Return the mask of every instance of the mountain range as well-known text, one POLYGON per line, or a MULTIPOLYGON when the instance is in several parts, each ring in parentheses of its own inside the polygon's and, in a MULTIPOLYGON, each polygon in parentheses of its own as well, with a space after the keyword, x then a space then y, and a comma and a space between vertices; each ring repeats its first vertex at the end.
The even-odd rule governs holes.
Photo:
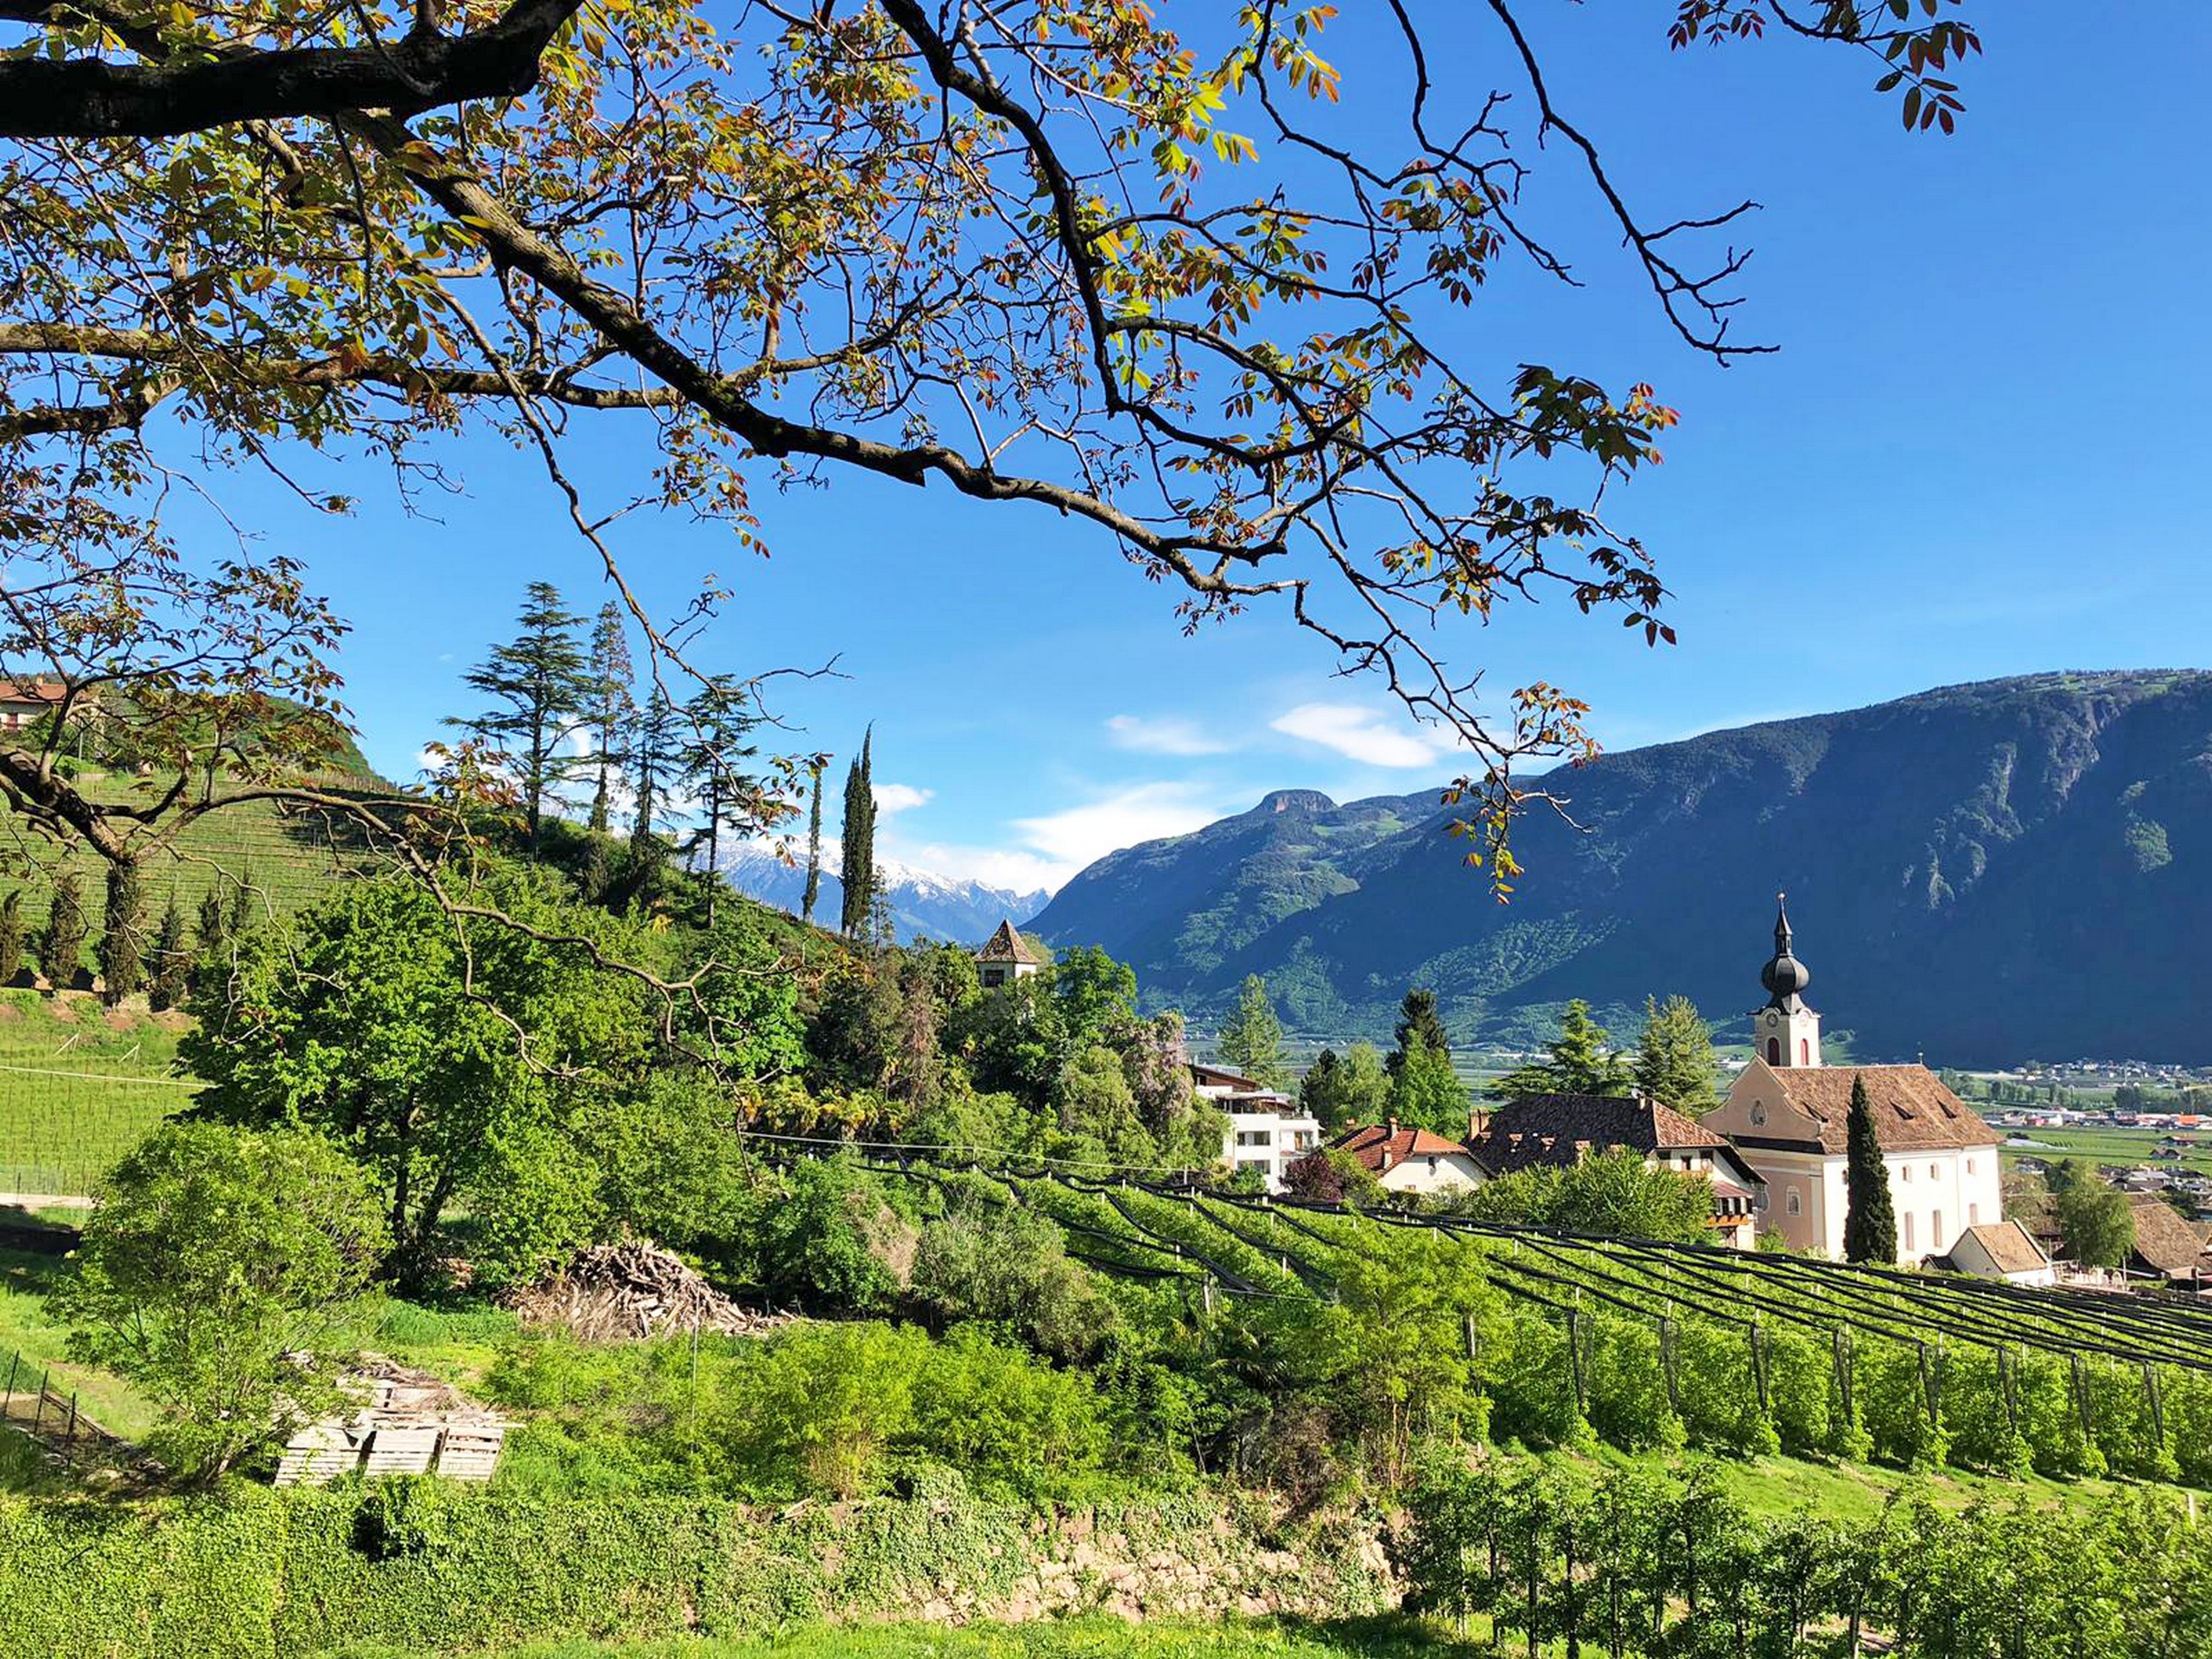
POLYGON ((1517 1046, 1542 1033, 1568 997, 1584 996, 1630 1032, 1647 995, 1689 995, 1726 1039, 1742 1040, 1770 940, 1777 890, 1787 888, 1799 953, 1815 973, 1808 1000, 1861 1058, 1925 1056, 1930 1065, 1982 1065, 2085 1056, 2212 1062, 2212 671, 2056 673, 1948 687, 1852 712, 1781 720, 1600 757, 1551 779, 1573 821, 1539 808, 1517 823, 1513 845, 1525 873, 1503 906, 1445 831, 1454 815, 1433 792, 1339 804, 1312 791, 1285 791, 1198 831, 1109 854, 1064 887, 1031 925, 1053 944, 1098 944, 1135 965, 1150 1001, 1182 1007, 1201 1020, 1224 1011, 1247 974, 1263 975, 1288 1026, 1313 1035, 1387 1037, 1395 1005, 1409 985, 1435 988, 1459 1039, 1517 1046))
MULTIPOLYGON (((1050 895, 1046 891, 1021 893, 969 880, 956 880, 880 858, 875 861, 898 938, 903 942, 924 938, 979 945, 1003 918, 1022 924, 1045 906, 1050 895)), ((721 867, 734 887, 750 896, 797 914, 802 906, 805 880, 804 865, 789 865, 766 849, 743 845, 723 855, 721 867)), ((821 884, 815 916, 834 927, 842 907, 838 851, 835 839, 825 841, 821 884)))

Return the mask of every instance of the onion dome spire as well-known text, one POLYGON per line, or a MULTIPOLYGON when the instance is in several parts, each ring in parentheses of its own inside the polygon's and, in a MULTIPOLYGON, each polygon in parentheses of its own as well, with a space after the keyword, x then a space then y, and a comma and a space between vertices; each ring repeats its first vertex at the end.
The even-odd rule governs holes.
POLYGON ((1775 955, 1762 969, 1761 982, 1770 994, 1770 1006, 1792 1013, 1802 1006, 1799 996, 1809 982, 1809 969, 1792 954, 1792 932, 1786 912, 1786 894, 1777 893, 1778 912, 1775 930, 1775 955))

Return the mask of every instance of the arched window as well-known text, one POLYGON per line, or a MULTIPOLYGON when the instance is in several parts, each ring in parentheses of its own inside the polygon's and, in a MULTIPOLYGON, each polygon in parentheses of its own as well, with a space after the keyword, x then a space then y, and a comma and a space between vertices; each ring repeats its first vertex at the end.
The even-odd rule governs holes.
POLYGON ((1750 1110, 1750 1119, 1754 1127, 1762 1126, 1767 1122, 1767 1114, 1763 1101, 1754 1099, 1750 1110))
POLYGON ((1767 1043, 1767 1058, 1770 1065, 1779 1065, 1782 1052, 1778 1039, 1770 1037, 1767 1043))
POLYGON ((1791 1216, 1800 1215, 1802 1211, 1802 1202, 1799 1190, 1793 1185, 1788 1191, 1785 1205, 1786 1213, 1791 1216))
POLYGON ((1800 1038, 1800 1065, 1809 1068, 1811 1062, 1810 1056, 1809 1038, 1800 1038))

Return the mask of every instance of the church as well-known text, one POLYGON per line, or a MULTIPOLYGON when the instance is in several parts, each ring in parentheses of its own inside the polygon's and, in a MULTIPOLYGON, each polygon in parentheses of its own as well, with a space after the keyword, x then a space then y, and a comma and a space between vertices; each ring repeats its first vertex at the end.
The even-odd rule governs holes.
POLYGON ((1759 1219, 1760 1230, 1777 1230, 1792 1249, 1841 1258, 1847 1209, 1846 1157, 1849 1101, 1854 1079, 1864 1079, 1897 1216, 1897 1259, 1907 1265, 1947 1252, 1967 1229, 2003 1220, 1998 1134, 1923 1065, 1826 1066, 1821 1051, 1821 1016, 1803 1000, 1810 973, 1796 955, 1785 902, 1777 916, 1774 954, 1761 972, 1769 1001, 1752 1014, 1754 1053, 1721 1107, 1701 1122, 1726 1136, 1765 1182, 1766 1212, 1759 1219))

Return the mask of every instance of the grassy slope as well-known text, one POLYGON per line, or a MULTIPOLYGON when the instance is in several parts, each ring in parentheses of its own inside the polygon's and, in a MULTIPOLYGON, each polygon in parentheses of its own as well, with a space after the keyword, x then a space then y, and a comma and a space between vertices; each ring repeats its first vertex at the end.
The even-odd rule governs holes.
POLYGON ((99 1173, 136 1144, 153 1124, 188 1101, 195 1087, 175 1066, 180 1020, 171 1016, 111 1014, 90 996, 49 997, 29 989, 0 991, 0 1192, 72 1194, 86 1192, 99 1173))

